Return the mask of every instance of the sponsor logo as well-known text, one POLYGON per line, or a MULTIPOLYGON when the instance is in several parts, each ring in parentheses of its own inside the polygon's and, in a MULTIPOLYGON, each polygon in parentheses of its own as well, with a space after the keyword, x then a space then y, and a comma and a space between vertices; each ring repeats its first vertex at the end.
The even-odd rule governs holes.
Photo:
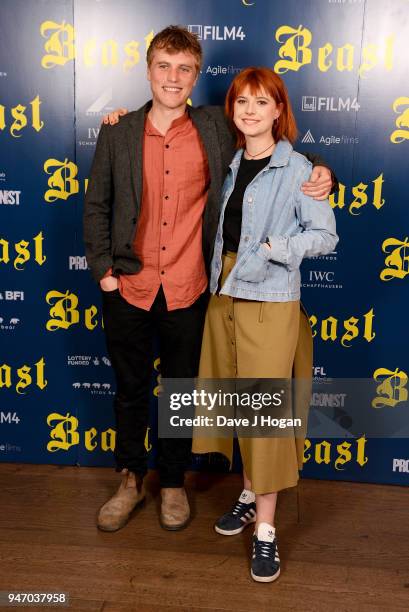
POLYGON ((1 300, 10 301, 24 301, 24 292, 22 291, 15 291, 5 290, 7 291, 0 292, 0 302, 1 300))
POLYGON ((310 270, 308 274, 308 282, 303 282, 301 287, 310 288, 337 289, 342 289, 343 285, 335 282, 335 272, 331 271, 314 270, 310 270))
POLYGON ((325 371, 324 366, 312 366, 312 369, 313 377, 316 378, 326 377, 327 375, 325 371))
POLYGON ((16 206, 20 205, 20 199, 21 191, 9 190, 0 190, 0 204, 7 205, 16 205, 16 206))
POLYGON ((409 459, 402 459, 394 458, 393 461, 393 472, 397 471, 401 473, 409 473, 409 459))
POLYGON ((302 96, 302 106, 301 110, 306 112, 327 111, 332 112, 351 111, 358 111, 361 105, 357 102, 357 98, 326 97, 308 96, 302 96))
POLYGON ((310 129, 305 134, 301 141, 302 143, 306 143, 310 144, 318 142, 319 144, 323 144, 327 146, 334 145, 344 145, 359 144, 359 137, 349 136, 343 134, 339 136, 333 135, 321 135, 318 140, 315 139, 310 129))
POLYGON ((0 452, 8 453, 13 452, 21 452, 22 448, 19 446, 5 442, 0 442, 0 452))
POLYGON ((111 111, 114 110, 112 106, 107 106, 111 102, 113 95, 113 91, 111 86, 103 92, 88 108, 86 111, 86 116, 102 116, 111 111))
POLYGON ((86 139, 84 140, 79 140, 78 143, 79 146, 95 146, 98 136, 100 129, 99 127, 89 127, 88 129, 87 127, 87 132, 86 139))
POLYGON ((115 391, 111 391, 111 383, 104 383, 96 382, 92 383, 86 382, 73 382, 72 387, 76 390, 84 390, 88 391, 93 395, 115 395, 115 391))
POLYGON ((331 393, 313 393, 311 399, 310 406, 325 407, 345 407, 345 399, 348 395, 344 393, 335 394, 331 393))
POLYGON ((335 251, 332 252, 326 255, 315 256, 308 259, 314 260, 325 261, 337 261, 338 255, 339 254, 335 251))
POLYGON ((112 366, 110 360, 105 356, 100 357, 100 356, 72 355, 67 355, 67 366, 90 366, 91 364, 95 366, 103 365, 108 367, 112 366))
POLYGON ((238 40, 243 41, 246 37, 242 26, 229 26, 207 25, 188 25, 187 27, 188 31, 197 36, 198 40, 202 41, 209 40, 223 41, 228 40, 238 40))
POLYGON ((69 262, 68 260, 69 270, 89 270, 88 264, 85 256, 69 256, 69 262))
POLYGON ((15 329, 20 322, 21 322, 20 319, 13 317, 8 320, 6 320, 2 317, 0 315, 0 330, 11 331, 15 330, 15 329))
POLYGON ((18 424, 21 420, 16 412, 5 412, 1 411, 0 414, 0 424, 5 424, 3 423, 10 424, 18 424))
POLYGON ((240 67, 236 67, 232 65, 225 66, 219 65, 216 66, 208 65, 205 71, 206 74, 211 74, 212 76, 225 75, 229 74, 230 75, 234 75, 239 73, 243 69, 240 67))

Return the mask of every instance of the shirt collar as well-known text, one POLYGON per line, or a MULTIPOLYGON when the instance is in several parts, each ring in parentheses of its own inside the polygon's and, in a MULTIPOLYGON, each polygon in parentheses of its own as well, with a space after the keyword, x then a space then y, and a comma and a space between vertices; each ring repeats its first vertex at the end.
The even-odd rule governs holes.
MULTIPOLYGON (((167 133, 175 128, 183 126, 188 122, 190 118, 187 109, 184 114, 176 119, 172 121, 167 133)), ((145 121, 145 133, 148 135, 158 135, 163 136, 155 127, 148 117, 148 114, 146 114, 145 121)))

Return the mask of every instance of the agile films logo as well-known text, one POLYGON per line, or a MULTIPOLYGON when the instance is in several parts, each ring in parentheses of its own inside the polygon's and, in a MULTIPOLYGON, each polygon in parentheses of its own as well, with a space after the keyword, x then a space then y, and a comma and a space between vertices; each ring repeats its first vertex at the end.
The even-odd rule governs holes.
POLYGON ((360 107, 356 97, 352 98, 330 97, 304 96, 303 95, 302 100, 301 110, 305 112, 318 112, 322 111, 331 112, 342 112, 359 111, 360 107))
POLYGON ((247 37, 242 26, 231 26, 223 25, 225 26, 213 25, 200 25, 196 24, 187 26, 188 31, 197 36, 198 40, 203 41, 209 40, 218 41, 225 41, 229 40, 236 41, 242 41, 247 37))
POLYGON ((351 145, 358 144, 359 140, 358 137, 348 136, 343 134, 339 136, 337 135, 321 135, 317 137, 313 135, 310 129, 309 129, 302 138, 301 142, 305 144, 312 144, 316 143, 323 144, 327 146, 334 145, 351 145))

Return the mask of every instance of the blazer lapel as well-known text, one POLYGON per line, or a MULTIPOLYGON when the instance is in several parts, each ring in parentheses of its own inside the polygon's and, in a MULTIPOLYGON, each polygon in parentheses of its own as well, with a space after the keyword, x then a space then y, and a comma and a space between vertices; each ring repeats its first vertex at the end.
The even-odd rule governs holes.
POLYGON ((126 132, 126 136, 131 168, 131 174, 133 190, 137 201, 137 205, 141 206, 143 167, 143 141, 144 133, 145 115, 150 104, 148 103, 135 112, 135 113, 126 132))

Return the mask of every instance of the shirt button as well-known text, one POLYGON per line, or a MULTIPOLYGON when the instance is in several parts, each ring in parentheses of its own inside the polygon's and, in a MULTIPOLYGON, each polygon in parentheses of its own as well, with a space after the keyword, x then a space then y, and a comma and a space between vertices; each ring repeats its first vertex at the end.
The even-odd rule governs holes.
POLYGON ((249 238, 248 236, 245 236, 244 239, 245 242, 248 242, 249 238))
POLYGON ((166 149, 169 149, 169 146, 171 145, 167 144, 165 146, 166 149))
POLYGON ((165 174, 169 174, 169 172, 171 171, 167 170, 166 169, 165 174))
POLYGON ((251 197, 249 197, 247 201, 249 202, 247 203, 252 203, 253 202, 253 198, 251 197))
POLYGON ((167 195, 163 198, 166 200, 170 199, 169 198, 169 196, 167 195))
POLYGON ((165 251, 166 249, 165 245, 164 247, 163 245, 162 250, 165 251))
POLYGON ((163 225, 166 226, 167 226, 167 222, 163 222, 163 225))
POLYGON ((128 243, 125 245, 127 247, 125 248, 129 250, 131 247, 132 246, 128 243))
POLYGON ((165 273, 166 272, 162 270, 161 273, 161 275, 164 275, 165 273))

